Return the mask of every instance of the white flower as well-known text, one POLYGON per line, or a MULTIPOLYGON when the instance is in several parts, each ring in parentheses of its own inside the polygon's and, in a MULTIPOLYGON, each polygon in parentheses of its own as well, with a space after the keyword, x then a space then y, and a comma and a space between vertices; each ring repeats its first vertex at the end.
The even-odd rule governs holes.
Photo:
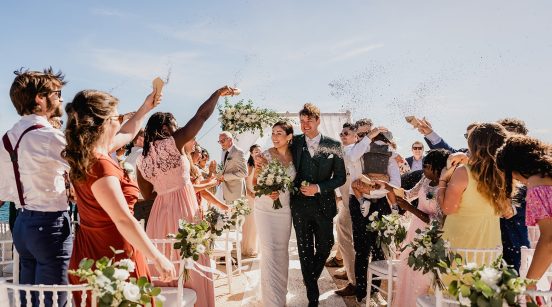
POLYGON ((141 298, 140 289, 138 286, 131 283, 125 283, 125 284, 123 288, 123 294, 125 298, 126 299, 132 301, 137 301, 141 298))
POLYGON ((115 269, 114 271, 113 278, 117 279, 118 280, 125 281, 130 275, 130 274, 127 270, 121 269, 115 269))
POLYGON ((219 217, 217 220, 217 222, 215 226, 215 229, 219 231, 223 229, 225 223, 224 223, 223 219, 219 217))
POLYGON ((125 267, 127 267, 127 268, 129 272, 133 272, 135 269, 135 264, 132 260, 128 259, 123 259, 119 261, 115 264, 117 265, 125 267))
POLYGON ((489 286, 492 287, 496 286, 501 277, 501 272, 500 272, 494 268, 490 267, 486 267, 480 272, 481 280, 489 286))
POLYGON ((274 178, 268 178, 265 183, 267 184, 265 185, 272 186, 274 184, 273 179, 274 178))
POLYGON ((101 275, 97 277, 95 281, 97 285, 101 288, 104 288, 111 283, 111 280, 103 275, 101 275))
POLYGON ((164 303, 166 301, 166 297, 160 294, 156 297, 157 300, 164 303))
POLYGON ((464 306, 471 306, 471 302, 469 298, 463 297, 461 293, 459 293, 459 297, 458 299, 461 305, 464 306))
POLYGON ((467 263, 465 266, 466 269, 472 270, 476 268, 477 268, 477 264, 473 262, 469 262, 471 263, 467 263))
POLYGON ((425 254, 426 252, 425 248, 423 247, 418 247, 420 248, 416 249, 415 253, 414 253, 416 257, 418 257, 425 254))
POLYGON ((280 184, 282 181, 282 177, 280 176, 276 176, 276 183, 280 184))
POLYGON ((196 247, 196 251, 200 254, 202 254, 206 251, 206 247, 204 245, 200 244, 196 247))

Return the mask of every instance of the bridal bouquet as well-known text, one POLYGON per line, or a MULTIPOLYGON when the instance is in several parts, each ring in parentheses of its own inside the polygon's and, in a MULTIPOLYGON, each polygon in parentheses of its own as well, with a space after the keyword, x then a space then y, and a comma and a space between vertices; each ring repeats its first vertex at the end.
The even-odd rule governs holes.
POLYGON ((259 130, 262 138, 263 134, 263 128, 268 127, 280 120, 280 116, 274 111, 267 109, 253 107, 253 102, 250 100, 246 103, 242 100, 233 105, 229 103, 228 99, 226 98, 223 105, 218 107, 220 117, 221 127, 222 131, 231 131, 239 134, 248 131, 254 132, 259 130))
POLYGON ((230 229, 235 224, 235 220, 230 214, 226 212, 222 212, 215 207, 210 207, 205 214, 205 220, 209 225, 209 230, 217 236, 221 236, 224 230, 230 229))
POLYGON ((179 228, 177 234, 169 234, 168 238, 173 238, 177 240, 172 247, 179 252, 180 256, 185 262, 185 269, 186 279, 189 279, 189 269, 196 270, 195 267, 200 265, 196 263, 198 261, 200 256, 204 254, 209 254, 212 241, 216 238, 216 234, 212 232, 209 223, 205 221, 201 221, 197 223, 190 223, 183 220, 179 220, 179 228))
POLYGON ((232 214, 232 220, 236 220, 239 218, 245 217, 251 213, 251 209, 249 206, 247 199, 243 197, 233 201, 230 205, 232 214))
MULTIPOLYGON (((461 258, 456 258, 457 267, 450 270, 454 279, 448 286, 449 293, 459 300, 461 306, 520 306, 517 297, 525 291, 527 285, 535 284, 535 281, 519 277, 514 269, 506 265, 500 256, 490 265, 477 266, 475 263, 462 264, 461 258)), ((527 303, 527 306, 538 306, 533 303, 527 303)))
POLYGON ((370 224, 367 225, 368 231, 378 232, 377 240, 376 242, 383 250, 387 257, 391 256, 391 254, 401 250, 401 243, 405 240, 407 232, 406 228, 401 223, 401 215, 395 212, 387 215, 383 215, 380 220, 378 217, 378 211, 374 211, 369 217, 370 224))
POLYGON ((424 272, 422 274, 432 273, 432 283, 434 288, 444 289, 444 285, 441 278, 441 274, 446 272, 451 266, 452 260, 457 257, 447 250, 451 245, 442 238, 441 224, 436 220, 432 220, 426 229, 417 229, 415 238, 402 250, 411 249, 408 256, 407 263, 413 270, 424 272))
MULTIPOLYGON (((286 169, 278 160, 272 160, 262 169, 257 179, 257 184, 254 188, 255 192, 255 196, 269 195, 273 192, 287 191, 291 191, 293 188, 293 182, 291 177, 287 174, 286 169)), ((274 200, 273 207, 275 209, 283 208, 280 199, 279 199, 274 200)))
MULTIPOLYGON (((165 299, 161 294, 161 289, 152 285, 145 276, 137 279, 133 277, 129 278, 131 272, 135 271, 135 263, 129 259, 123 259, 118 261, 114 261, 114 257, 111 258, 103 257, 96 261, 86 258, 82 259, 77 270, 69 270, 70 274, 80 277, 80 281, 86 281, 91 288, 93 296, 97 297, 98 306, 102 307, 135 306, 150 306, 153 298, 156 302, 156 306, 162 306, 165 299)), ((115 255, 124 251, 112 249, 115 255)))

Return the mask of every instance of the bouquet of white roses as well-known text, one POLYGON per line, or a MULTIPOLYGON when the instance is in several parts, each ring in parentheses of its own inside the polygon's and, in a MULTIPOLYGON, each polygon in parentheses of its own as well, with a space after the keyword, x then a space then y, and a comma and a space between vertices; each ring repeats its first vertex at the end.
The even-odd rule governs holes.
POLYGON ((413 270, 422 271, 423 274, 432 273, 432 282, 434 288, 444 289, 444 285, 441 278, 441 273, 445 273, 451 264, 456 255, 448 251, 450 244, 442 238, 441 223, 436 220, 432 220, 426 229, 417 229, 415 238, 403 249, 411 248, 408 257, 407 263, 413 270))
MULTIPOLYGON (((96 261, 86 258, 82 259, 77 270, 69 270, 70 274, 80 277, 80 281, 86 281, 91 288, 93 295, 97 298, 98 306, 103 307, 136 306, 150 306, 153 298, 156 302, 156 306, 163 306, 164 297, 160 295, 161 289, 152 285, 146 277, 134 278, 129 276, 135 269, 135 263, 129 259, 122 259, 118 261, 114 261, 114 257, 111 258, 103 257, 96 261)), ((115 254, 120 254, 122 251, 111 248, 115 254)))
POLYGON ((196 269, 193 267, 199 265, 195 262, 199 260, 200 255, 209 254, 212 241, 216 238, 216 234, 212 232, 209 223, 205 221, 201 221, 197 223, 190 223, 183 220, 179 220, 179 228, 177 234, 169 234, 169 237, 177 240, 172 247, 179 252, 180 256, 185 262, 185 269, 186 279, 189 279, 189 269, 196 269))
POLYGON ((247 199, 243 197, 233 201, 230 205, 231 210, 232 214, 232 220, 236 220, 239 218, 244 217, 250 214, 251 213, 251 209, 249 206, 247 199))
POLYGON ((222 212, 215 207, 210 207, 205 214, 205 221, 209 224, 209 228, 212 234, 213 232, 217 236, 221 236, 224 230, 230 229, 235 224, 235 220, 230 214, 226 212, 222 212))
POLYGON ((405 240, 407 232, 406 228, 401 223, 401 215, 395 212, 387 215, 382 215, 381 220, 378 216, 378 211, 374 211, 369 217, 370 224, 367 225, 368 231, 378 232, 377 240, 376 243, 383 248, 382 249, 388 258, 394 253, 402 249, 401 244, 405 240))
MULTIPOLYGON (((287 191, 285 190, 291 191, 293 187, 293 183, 292 178, 288 175, 284 166, 277 160, 272 160, 262 169, 257 179, 257 184, 254 188, 255 192, 255 196, 269 195, 273 192, 287 191)), ((279 199, 274 200, 273 207, 275 209, 283 208, 280 199, 279 199)))
POLYGON ((268 127, 280 120, 280 116, 274 111, 267 109, 253 107, 253 102, 250 100, 246 103, 242 100, 233 105, 229 103, 228 99, 226 98, 223 105, 218 107, 219 113, 220 115, 219 120, 221 123, 221 129, 224 131, 231 131, 239 134, 248 131, 254 132, 259 130, 262 138, 263 134, 263 128, 268 127))
MULTIPOLYGON (((462 306, 520 306, 520 302, 518 302, 518 295, 522 294, 526 290, 526 286, 536 283, 535 281, 519 277, 514 269, 505 264, 501 256, 490 265, 477 266, 475 263, 469 263, 463 266, 461 258, 456 258, 457 267, 451 268, 451 272, 454 279, 448 286, 449 293, 455 297, 459 301, 462 306)), ((529 302, 527 306, 532 306, 529 302)))

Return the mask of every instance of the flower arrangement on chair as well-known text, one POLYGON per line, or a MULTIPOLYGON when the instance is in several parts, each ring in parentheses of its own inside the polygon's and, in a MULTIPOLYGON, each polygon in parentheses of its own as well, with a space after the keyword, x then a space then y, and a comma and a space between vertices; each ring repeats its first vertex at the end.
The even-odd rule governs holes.
POLYGON ((190 223, 183 220, 179 220, 179 228, 177 234, 169 234, 168 237, 176 240, 173 246, 174 249, 178 251, 180 256, 185 262, 185 267, 184 271, 186 280, 189 280, 189 270, 192 270, 200 272, 198 269, 202 271, 211 271, 211 268, 206 268, 197 263, 201 255, 205 254, 209 254, 213 241, 216 237, 216 234, 211 231, 211 228, 209 223, 205 221, 200 221, 196 223, 190 223))
POLYGON ((390 214, 381 216, 381 218, 378 218, 378 212, 374 211, 369 217, 368 231, 378 232, 377 240, 376 242, 382 249, 388 259, 393 258, 402 250, 402 243, 406 238, 407 230, 401 223, 401 215, 395 212, 390 214))
MULTIPOLYGON (((135 263, 130 259, 123 259, 115 262, 114 258, 103 257, 97 261, 86 258, 82 259, 77 270, 69 270, 70 274, 80 277, 81 281, 86 281, 92 291, 92 293, 97 299, 98 307, 113 307, 126 306, 130 307, 145 306, 151 306, 154 299, 157 306, 163 306, 164 297, 161 294, 161 289, 152 285, 145 276, 138 278, 130 277, 130 273, 135 270, 135 263)), ((111 247, 115 255, 124 252, 121 250, 116 250, 111 247)))

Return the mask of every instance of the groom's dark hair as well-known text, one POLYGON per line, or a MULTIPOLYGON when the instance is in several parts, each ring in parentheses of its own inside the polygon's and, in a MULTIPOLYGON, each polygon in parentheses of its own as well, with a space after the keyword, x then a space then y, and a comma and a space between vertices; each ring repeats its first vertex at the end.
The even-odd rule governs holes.
POLYGON ((306 116, 310 118, 313 117, 311 118, 319 119, 320 117, 320 110, 318 107, 311 103, 306 103, 305 105, 304 103, 303 109, 299 111, 299 116, 306 116))

